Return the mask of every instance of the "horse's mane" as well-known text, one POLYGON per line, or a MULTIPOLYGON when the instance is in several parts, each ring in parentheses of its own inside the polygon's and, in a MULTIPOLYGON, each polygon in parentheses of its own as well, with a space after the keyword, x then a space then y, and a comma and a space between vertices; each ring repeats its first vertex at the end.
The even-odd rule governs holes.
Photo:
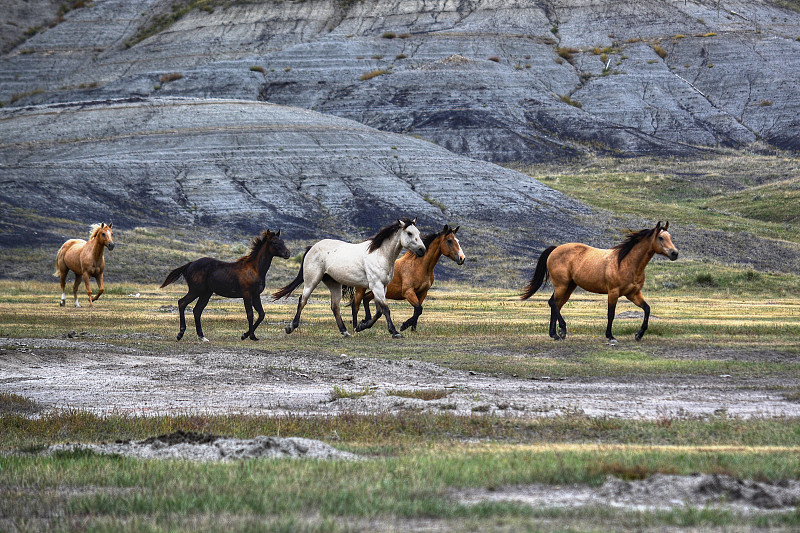
POLYGON ((103 226, 103 224, 99 223, 95 223, 90 226, 90 234, 89 238, 90 240, 95 237, 97 236, 103 226))
MULTIPOLYGON (((452 227, 446 226, 443 230, 437 233, 433 233, 425 235, 422 239, 423 243, 427 252, 432 244, 438 237, 443 236, 452 231, 452 227)), ((417 255, 412 252, 407 251, 406 254, 417 255)))
POLYGON ((269 233, 268 231, 264 231, 259 235, 255 237, 251 240, 250 246, 250 250, 249 254, 242 257, 236 261, 243 262, 249 260, 256 257, 262 246, 264 246, 267 242, 271 240, 274 235, 269 233))
POLYGON ((370 253, 378 249, 386 239, 391 237, 401 226, 401 222, 406 226, 415 222, 412 219, 404 217, 397 221, 380 229, 376 235, 370 239, 370 245, 367 251, 370 253))
POLYGON ((618 264, 621 264, 622 260, 627 256, 636 245, 646 239, 650 238, 656 230, 654 227, 649 229, 644 229, 637 232, 630 232, 623 242, 613 247, 612 250, 616 250, 618 255, 618 264))

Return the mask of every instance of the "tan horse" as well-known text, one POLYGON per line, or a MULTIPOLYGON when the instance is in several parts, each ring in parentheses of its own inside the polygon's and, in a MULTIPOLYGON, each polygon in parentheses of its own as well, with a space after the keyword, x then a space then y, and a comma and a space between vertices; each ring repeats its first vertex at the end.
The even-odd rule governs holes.
POLYGON ((114 247, 112 224, 101 223, 92 225, 89 241, 81 239, 72 239, 65 242, 61 247, 57 255, 57 269, 54 275, 60 276, 62 292, 60 306, 64 306, 66 298, 65 289, 66 279, 70 269, 76 275, 73 287, 73 295, 75 299, 75 307, 80 307, 77 294, 81 280, 84 281, 89 299, 89 305, 93 308, 93 302, 97 300, 104 291, 103 274, 105 266, 104 253, 105 247, 112 251, 114 247), (93 296, 90 281, 91 276, 97 280, 99 290, 96 296, 93 296))
MULTIPOLYGON (((416 330, 418 319, 422 312, 422 303, 434 281, 434 267, 443 255, 448 257, 461 266, 465 261, 465 255, 455 235, 459 227, 452 229, 446 224, 441 232, 426 236, 423 240, 426 247, 425 256, 419 257, 408 251, 395 262, 394 276, 386 290, 386 299, 407 300, 414 308, 413 316, 401 325, 400 332, 408 328, 416 330)), ((370 312, 369 303, 374 296, 364 288, 356 288, 352 303, 353 329, 359 331, 370 328, 382 315, 379 308, 373 319, 370 312), (362 299, 366 317, 361 323, 357 323, 358 309, 362 299)))
POLYGON ((644 321, 635 336, 636 341, 641 340, 648 326, 650 308, 640 293, 645 281, 644 269, 655 254, 663 255, 674 261, 679 256, 668 232, 669 221, 662 227, 660 220, 655 228, 630 233, 622 243, 610 249, 598 249, 578 242, 549 247, 540 255, 534 275, 521 296, 523 301, 533 295, 546 281, 548 274, 552 280, 554 291, 548 303, 551 309, 549 334, 554 340, 564 339, 566 335, 566 324, 560 311, 576 287, 580 287, 590 292, 608 295, 608 318, 606 334, 609 344, 617 344, 612 334, 612 324, 618 299, 623 296, 644 310, 644 321), (555 332, 558 321, 559 333, 555 332))

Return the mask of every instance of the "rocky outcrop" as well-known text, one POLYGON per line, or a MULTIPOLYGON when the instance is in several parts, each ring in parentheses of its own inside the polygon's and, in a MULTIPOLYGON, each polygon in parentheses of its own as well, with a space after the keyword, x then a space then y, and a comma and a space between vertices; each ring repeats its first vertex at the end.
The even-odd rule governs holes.
POLYGON ((694 154, 709 147, 747 145, 761 139, 781 148, 798 149, 800 61, 800 14, 768 1, 715 1, 567 0, 493 2, 489 0, 459 2, 394 0, 273 2, 205 2, 206 9, 189 10, 171 26, 155 24, 172 11, 172 0, 105 0, 67 14, 62 23, 32 37, 3 57, 0 98, 13 105, 154 95, 249 99, 302 107, 349 118, 383 130, 417 135, 461 154, 497 162, 536 161, 594 151, 619 154, 694 154))
POLYGON ((249 100, 171 99, 136 99, 44 105, 0 110, 0 166, 3 170, 0 195, 11 207, 54 217, 114 221, 118 227, 153 224, 233 226, 252 234, 266 227, 286 230, 291 239, 326 235, 364 237, 398 216, 419 217, 421 226, 438 229, 443 222, 468 225, 472 243, 483 238, 482 228, 513 227, 515 248, 541 247, 546 242, 562 238, 567 227, 571 234, 587 236, 595 230, 578 220, 592 212, 583 205, 519 173, 485 162, 464 158, 424 140, 379 131, 353 121, 309 111, 249 100))

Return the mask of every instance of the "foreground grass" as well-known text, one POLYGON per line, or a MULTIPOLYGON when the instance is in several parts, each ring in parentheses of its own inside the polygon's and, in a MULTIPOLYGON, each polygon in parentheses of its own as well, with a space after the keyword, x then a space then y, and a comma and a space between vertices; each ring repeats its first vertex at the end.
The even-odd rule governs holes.
POLYGON ((737 420, 722 418, 652 422, 592 419, 581 417, 518 421, 488 417, 458 417, 450 415, 346 416, 322 419, 247 417, 99 417, 75 411, 50 414, 34 421, 14 414, 0 417, 2 447, 32 452, 39 448, 21 442, 85 441, 141 437, 179 429, 246 437, 264 434, 321 438, 366 457, 358 462, 301 460, 249 460, 226 464, 141 460, 76 451, 47 456, 20 454, 0 456, 0 520, 67 530, 188 530, 192 528, 238 530, 262 528, 285 530, 374 530, 379 523, 403 531, 415 520, 424 519, 443 528, 563 530, 565 520, 578 530, 672 525, 705 527, 742 525, 795 527, 800 524, 798 512, 744 517, 735 512, 682 509, 669 512, 636 512, 589 507, 575 510, 537 509, 510 503, 460 504, 456 496, 461 489, 499 487, 532 483, 600 485, 609 475, 639 480, 655 473, 684 474, 707 472, 768 481, 800 477, 799 428, 793 420, 737 420))

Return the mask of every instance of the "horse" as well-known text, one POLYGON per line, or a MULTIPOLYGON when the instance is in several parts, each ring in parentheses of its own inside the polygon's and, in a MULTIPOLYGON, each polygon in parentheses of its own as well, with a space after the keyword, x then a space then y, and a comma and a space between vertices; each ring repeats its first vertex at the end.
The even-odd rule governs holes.
POLYGON ((614 346, 617 342, 612 333, 612 325, 617 301, 622 295, 644 311, 644 318, 640 328, 634 336, 637 341, 641 340, 648 327, 650 308, 640 293, 645 281, 644 269, 655 254, 663 255, 673 261, 678 258, 678 251, 674 245, 668 232, 669 222, 662 226, 660 220, 655 227, 629 233, 623 242, 610 249, 600 249, 579 243, 572 243, 546 248, 540 256, 533 277, 520 296, 522 300, 528 299, 539 289, 549 276, 553 283, 554 292, 548 302, 551 309, 549 336, 555 340, 565 339, 566 335, 566 324, 560 310, 578 285, 589 292, 608 295, 608 317, 606 336, 609 344, 614 346), (560 327, 556 334, 556 321, 560 327))
MULTIPOLYGON (((424 236, 423 243, 427 249, 422 258, 411 252, 407 252, 395 262, 394 276, 386 289, 386 299, 407 300, 414 308, 413 316, 401 325, 400 332, 410 327, 412 331, 416 330, 418 319, 422 312, 422 304, 434 280, 434 268, 444 254, 459 265, 463 265, 466 259, 456 235, 459 227, 452 229, 446 224, 442 231, 424 236)), ((352 307, 353 327, 356 332, 370 328, 382 316, 379 308, 373 318, 370 312, 369 303, 375 296, 363 288, 357 288, 350 303, 352 307), (362 299, 366 318, 358 324, 358 310, 362 299)))
POLYGON ((274 256, 289 259, 290 253, 280 235, 280 230, 276 233, 267 230, 251 240, 250 253, 234 262, 225 262, 206 257, 187 263, 171 271, 160 287, 165 287, 183 276, 188 285, 188 293, 178 301, 180 320, 180 329, 175 340, 180 341, 186 329, 185 310, 188 304, 198 299, 193 311, 197 336, 203 343, 210 340, 204 336, 201 324, 201 316, 212 294, 230 298, 243 298, 248 322, 248 330, 241 335, 241 340, 250 339, 257 342, 255 331, 265 317, 260 296, 266 286, 265 278, 274 256), (253 306, 258 314, 257 320, 253 322, 253 306))
POLYGON ((389 332, 395 338, 402 337, 392 322, 386 298, 386 286, 393 280, 395 261, 403 247, 421 257, 426 251, 416 224, 416 219, 402 218, 391 224, 381 228, 375 236, 361 243, 350 243, 332 239, 324 239, 309 247, 303 257, 298 275, 292 282, 273 294, 275 301, 288 295, 303 282, 304 288, 298 302, 297 311, 292 323, 285 328, 287 335, 299 326, 301 313, 314 289, 322 281, 331 292, 331 308, 342 336, 350 336, 340 314, 340 306, 343 285, 354 287, 367 287, 373 292, 377 306, 385 315, 389 332))
POLYGON ((104 292, 103 272, 105 268, 104 249, 112 250, 115 246, 113 239, 112 223, 100 223, 91 225, 90 236, 88 242, 82 239, 69 239, 60 248, 57 255, 55 276, 60 276, 60 284, 62 291, 60 306, 65 306, 66 297, 65 290, 66 279, 70 270, 75 273, 73 292, 75 307, 81 307, 78 300, 77 291, 82 279, 84 282, 89 300, 89 306, 93 308, 93 304, 104 292), (98 295, 93 296, 90 281, 91 276, 96 279, 98 286, 98 295))

